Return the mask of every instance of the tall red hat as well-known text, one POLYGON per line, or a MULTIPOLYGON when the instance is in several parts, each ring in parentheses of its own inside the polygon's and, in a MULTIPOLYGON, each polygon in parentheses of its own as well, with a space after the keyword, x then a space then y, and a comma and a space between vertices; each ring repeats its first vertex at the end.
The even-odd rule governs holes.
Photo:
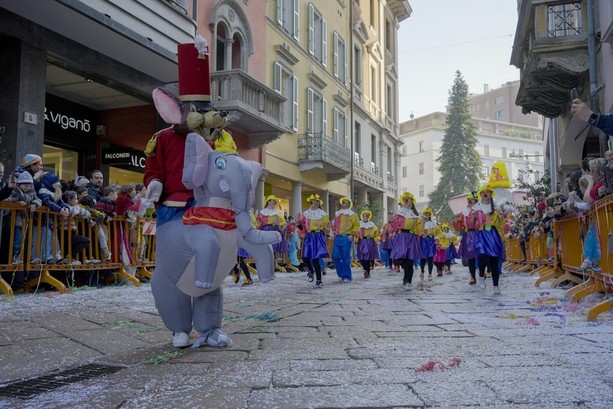
POLYGON ((178 44, 178 48, 179 100, 193 103, 198 109, 205 110, 212 110, 213 106, 211 102, 210 81, 210 71, 208 53, 208 47, 205 40, 202 36, 198 36, 195 43, 178 44))

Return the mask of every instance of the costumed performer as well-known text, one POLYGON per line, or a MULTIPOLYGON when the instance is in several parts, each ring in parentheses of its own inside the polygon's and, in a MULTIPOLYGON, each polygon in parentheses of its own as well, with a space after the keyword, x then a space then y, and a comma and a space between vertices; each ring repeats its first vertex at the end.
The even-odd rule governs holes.
POLYGON ((299 215, 299 221, 306 233, 304 238, 302 252, 303 260, 309 271, 308 275, 308 281, 312 282, 314 278, 313 271, 316 276, 316 282, 315 287, 319 289, 323 287, 320 259, 329 257, 326 242, 326 236, 330 229, 329 215, 321 208, 323 201, 318 194, 312 194, 306 199, 310 207, 306 211, 299 215))
POLYGON ((499 265, 499 261, 503 256, 503 250, 501 238, 497 228, 499 215, 498 210, 494 203, 493 197, 495 193, 489 185, 484 185, 476 194, 481 200, 472 207, 475 212, 475 225, 477 229, 477 233, 475 243, 475 251, 478 259, 479 267, 479 286, 482 290, 486 288, 485 279, 485 269, 488 268, 492 276, 494 294, 500 294, 499 283, 499 278, 500 272, 499 265))
MULTIPOLYGON (((431 219, 433 212, 430 207, 426 207, 422 212, 421 217, 422 217, 423 229, 419 236, 419 241, 422 255, 420 261, 420 280, 424 280, 424 270, 427 263, 428 266, 428 280, 432 280, 433 262, 433 258, 436 252, 436 248, 435 237, 438 232, 437 223, 431 219)), ((437 275, 442 277, 442 272, 437 275)))
POLYGON ((475 219, 476 214, 473 208, 478 201, 476 192, 470 192, 467 196, 467 206, 462 211, 462 212, 454 216, 453 226, 457 231, 462 233, 461 236, 458 254, 460 258, 467 261, 470 274, 469 285, 476 285, 476 261, 475 242, 477 233, 477 229, 475 219))
POLYGON ((413 261, 422 258, 421 250, 418 239, 418 235, 423 231, 422 219, 415 207, 415 197, 409 192, 405 192, 400 196, 399 206, 390 223, 395 233, 390 257, 396 263, 402 267, 404 272, 403 281, 403 285, 407 290, 412 288, 412 280, 414 269, 413 261))
POLYGON ((358 216, 352 209, 352 201, 346 197, 340 197, 339 202, 341 209, 336 212, 334 217, 332 230, 333 242, 332 260, 335 266, 336 271, 339 278, 342 282, 352 282, 352 277, 351 265, 352 259, 352 246, 355 235, 359 232, 360 226, 358 216))
POLYGON ((378 243, 380 239, 380 232, 377 226, 371 220, 372 214, 368 209, 361 212, 360 217, 361 217, 357 243, 357 257, 364 270, 364 278, 370 278, 372 269, 374 268, 374 263, 379 255, 378 243))

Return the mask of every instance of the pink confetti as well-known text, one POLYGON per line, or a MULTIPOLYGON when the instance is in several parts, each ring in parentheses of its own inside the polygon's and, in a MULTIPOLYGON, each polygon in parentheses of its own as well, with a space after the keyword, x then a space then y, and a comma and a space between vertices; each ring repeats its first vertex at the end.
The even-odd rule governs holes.
POLYGON ((461 358, 456 357, 450 360, 449 364, 444 364, 443 362, 431 360, 421 366, 420 368, 416 369, 416 372, 421 372, 434 371, 438 368, 441 372, 451 368, 459 366, 462 361, 461 358))

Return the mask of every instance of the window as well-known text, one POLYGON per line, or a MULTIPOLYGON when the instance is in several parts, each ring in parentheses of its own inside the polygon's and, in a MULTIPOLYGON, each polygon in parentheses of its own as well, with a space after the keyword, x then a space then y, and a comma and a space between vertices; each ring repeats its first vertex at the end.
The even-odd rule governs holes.
POLYGON ((371 134, 371 159, 373 162, 376 161, 377 155, 377 148, 376 150, 377 144, 377 139, 375 135, 373 134, 371 134))
POLYGON ((393 88, 391 84, 388 83, 386 87, 386 114, 389 118, 393 118, 394 100, 393 88))
POLYGON ((345 112, 335 107, 333 113, 333 139, 340 144, 347 147, 349 146, 348 139, 346 123, 346 117, 345 112))
POLYGON ((392 25, 390 21, 386 19, 385 24, 385 44, 386 50, 391 51, 392 51, 392 25))
POLYGON ((309 4, 308 10, 309 16, 309 38, 308 36, 309 53, 314 56, 315 59, 325 66, 327 65, 326 23, 321 14, 316 10, 312 4, 309 4))
POLYGON ((352 67, 353 65, 353 78, 356 86, 361 88, 362 80, 362 51, 360 47, 356 45, 354 48, 353 62, 352 67))
POLYGON ((490 155, 489 152, 489 145, 484 145, 484 156, 487 157, 490 155))
POLYGON ((425 196, 425 186, 423 185, 419 185, 419 196, 420 198, 425 196))
POLYGON ((402 168, 402 177, 405 178, 407 177, 407 168, 408 167, 404 166, 402 168))
POLYGON ((376 104, 378 100, 377 96, 377 89, 378 89, 377 85, 377 81, 376 68, 373 66, 371 66, 371 101, 376 104))
POLYGON ((377 4, 375 0, 370 0, 370 24, 372 27, 376 27, 376 4, 377 4))
POLYGON ((359 154, 361 157, 361 125, 360 123, 356 121, 354 125, 354 145, 355 152, 359 154))
POLYGON ((582 28, 582 11, 580 2, 573 3, 549 5, 547 7, 547 15, 548 37, 559 37, 581 35, 583 31, 582 28))
POLYGON ((418 164, 419 174, 419 175, 423 175, 424 173, 424 163, 422 162, 418 164))
POLYGON ((278 62, 275 61, 273 69, 273 84, 274 90, 283 95, 286 99, 283 110, 283 123, 294 130, 298 130, 298 78, 285 66, 278 62))
POLYGON ((335 32, 334 35, 334 57, 333 70, 334 74, 342 83, 346 84, 347 58, 347 52, 344 40, 339 34, 335 32))
POLYGON ((325 136, 327 129, 327 102, 321 95, 311 88, 307 88, 307 121, 308 133, 318 135, 325 136))
POLYGON ((501 157, 503 158, 507 158, 507 151, 506 147, 502 147, 501 150, 501 157))
POLYGON ((299 39, 299 0, 276 0, 277 10, 277 20, 279 25, 288 33, 297 40, 299 39))
POLYGON ((392 160, 392 152, 391 147, 387 146, 387 167, 388 181, 393 181, 393 177, 395 173, 394 168, 392 165, 393 161, 392 160))
POLYGON ((419 152, 424 152, 424 141, 419 141, 419 145, 418 143, 419 148, 419 152))
POLYGON ((502 105, 504 102, 504 97, 500 96, 498 97, 496 97, 495 101, 495 105, 502 105))
POLYGON ((504 121, 504 111, 496 111, 495 114, 495 120, 500 121, 504 121))
POLYGON ((490 174, 490 167, 486 165, 482 165, 482 172, 485 178, 488 179, 490 174))

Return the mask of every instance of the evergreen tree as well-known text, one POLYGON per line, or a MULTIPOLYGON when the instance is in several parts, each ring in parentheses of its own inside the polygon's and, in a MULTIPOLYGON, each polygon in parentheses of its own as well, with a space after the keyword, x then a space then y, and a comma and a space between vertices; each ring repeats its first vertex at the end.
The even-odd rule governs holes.
POLYGON ((449 92, 447 117, 446 122, 446 129, 439 156, 437 157, 438 167, 441 177, 435 189, 429 194, 430 206, 434 211, 439 221, 451 221, 453 214, 446 202, 449 198, 477 189, 482 178, 482 163, 476 148, 477 143, 476 130, 468 110, 468 87, 460 71, 456 71, 455 79, 452 88, 449 92))

